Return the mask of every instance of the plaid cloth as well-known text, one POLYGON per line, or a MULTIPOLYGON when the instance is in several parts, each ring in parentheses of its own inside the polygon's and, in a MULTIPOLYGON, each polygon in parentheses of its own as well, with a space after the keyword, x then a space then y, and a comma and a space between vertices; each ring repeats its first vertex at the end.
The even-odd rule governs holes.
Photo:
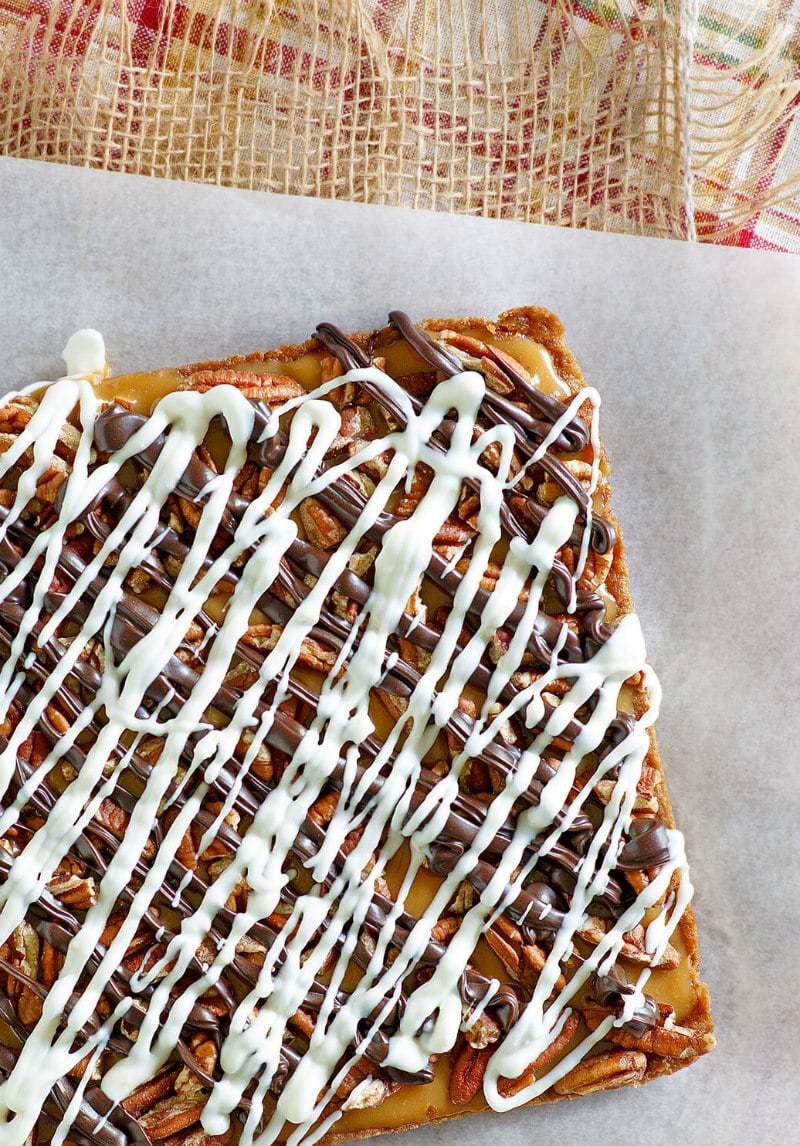
MULTIPOLYGON (((717 171, 701 173, 695 180, 694 200, 699 237, 713 236, 733 209, 742 223, 730 234, 712 238, 719 243, 766 250, 800 253, 800 131, 795 128, 800 115, 800 0, 784 0, 779 4, 720 0, 700 5, 694 44, 695 65, 719 75, 721 82, 707 116, 708 131, 735 121, 740 112, 742 92, 763 83, 775 63, 784 65, 786 117, 763 132, 755 130, 745 146, 720 161, 717 171), (766 204, 754 211, 754 203, 766 204), (774 41, 770 51, 767 46, 771 37, 774 41), (775 196, 773 188, 784 189, 775 196)), ((741 129, 747 134, 747 123, 741 129)))
POLYGON ((431 24, 427 5, 409 0, 343 0, 325 5, 275 0, 0 0, 0 153, 181 178, 669 236, 800 253, 800 131, 792 130, 800 113, 800 0, 715 0, 620 0, 612 4, 593 0, 496 0, 494 24, 483 0, 443 6, 431 24), (403 98, 381 102, 383 78, 376 63, 381 58, 403 98), (460 44, 491 61, 470 80, 460 44), (570 103, 577 80, 591 70, 588 106, 570 103), (367 158, 361 168, 351 160, 360 148, 367 158), (529 59, 510 58, 521 43, 529 59), (254 11, 264 30, 253 37, 254 11))

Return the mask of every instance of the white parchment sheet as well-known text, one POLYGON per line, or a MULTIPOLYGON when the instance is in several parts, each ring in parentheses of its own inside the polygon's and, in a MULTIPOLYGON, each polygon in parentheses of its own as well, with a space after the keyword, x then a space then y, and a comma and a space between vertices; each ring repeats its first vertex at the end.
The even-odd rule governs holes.
POLYGON ((0 384, 6 389, 61 373, 60 349, 78 326, 100 328, 117 373, 218 357, 305 338, 323 318, 350 330, 382 325, 389 308, 407 309, 413 317, 488 314, 529 302, 558 312, 586 377, 603 394, 602 429, 615 469, 615 503, 629 551, 633 595, 665 694, 658 734, 671 795, 692 863, 704 974, 710 985, 719 1043, 715 1052, 686 1071, 647 1086, 505 1115, 487 1115, 415 1133, 413 1146, 474 1146, 500 1134, 506 1146, 667 1146, 755 1146, 800 1143, 800 895, 798 861, 800 805, 800 588, 800 258, 202 187, 0 159, 0 384))

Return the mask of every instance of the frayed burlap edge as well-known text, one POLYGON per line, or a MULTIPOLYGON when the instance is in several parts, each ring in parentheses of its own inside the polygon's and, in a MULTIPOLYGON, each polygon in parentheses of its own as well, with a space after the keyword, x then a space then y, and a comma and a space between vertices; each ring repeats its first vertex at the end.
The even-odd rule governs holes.
POLYGON ((568 0, 522 4, 512 0, 452 0, 450 4, 356 0, 293 4, 256 0, 168 2, 149 26, 140 0, 92 0, 72 6, 51 4, 48 17, 20 0, 16 23, 5 13, 0 24, 0 153, 207 183, 672 237, 712 239, 743 225, 761 206, 793 191, 769 186, 796 95, 777 17, 774 36, 749 61, 746 81, 695 58, 696 1, 576 5, 568 0))

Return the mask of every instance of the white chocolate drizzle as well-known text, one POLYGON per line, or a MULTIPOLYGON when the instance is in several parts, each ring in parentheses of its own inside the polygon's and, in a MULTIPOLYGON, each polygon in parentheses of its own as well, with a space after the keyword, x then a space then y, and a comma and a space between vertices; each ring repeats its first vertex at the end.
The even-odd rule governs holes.
MULTIPOLYGON (((112 1065, 99 1085, 118 1104, 171 1058, 193 1006, 222 976, 251 927, 281 906, 297 833, 340 760, 350 762, 321 852, 308 864, 313 887, 293 901, 291 923, 279 933, 252 987, 233 1012, 201 1123, 209 1134, 223 1133, 246 1095, 251 1102, 241 1141, 267 1146, 294 1124, 290 1143, 314 1142, 337 1118, 322 1112, 357 1055, 352 1049, 367 1022, 375 1031, 419 962, 438 919, 497 831, 510 822, 512 838, 429 978, 411 989, 383 1065, 414 1073, 448 1050, 491 1001, 488 995, 466 1014, 457 988, 484 931, 518 895, 531 874, 582 808, 594 782, 618 767, 615 786, 579 871, 573 899, 531 998, 494 1050, 483 1082, 487 1101, 497 1111, 521 1104, 545 1091, 606 1035, 609 1019, 550 1069, 511 1097, 499 1093, 498 1079, 518 1076, 558 1035, 584 982, 613 963, 625 933, 638 924, 680 873, 679 884, 647 924, 647 948, 657 960, 691 895, 681 835, 670 830, 670 857, 558 993, 554 986, 594 897, 603 892, 631 820, 636 788, 660 698, 635 615, 622 616, 605 644, 584 663, 561 663, 558 643, 549 670, 497 711, 496 703, 522 662, 554 560, 577 526, 579 508, 568 496, 557 498, 532 540, 512 539, 493 593, 466 646, 458 645, 468 611, 501 538, 500 509, 511 485, 511 430, 478 425, 485 380, 470 370, 440 383, 417 414, 400 386, 377 368, 362 368, 276 410, 271 429, 290 410, 287 452, 222 549, 212 547, 252 435, 253 407, 231 386, 169 394, 123 448, 100 464, 93 461, 93 426, 103 407, 86 375, 105 368, 102 342, 81 331, 64 351, 71 376, 48 385, 16 444, 0 457, 0 479, 31 449, 34 458, 0 527, 3 538, 46 471, 62 425, 75 411, 81 439, 56 517, 0 586, 1 602, 26 578, 36 589, 0 678, 5 716, 24 678, 25 637, 37 623, 67 529, 127 462, 168 430, 168 439, 116 526, 50 618, 38 641, 53 638, 113 553, 116 561, 56 668, 26 707, 0 756, 1 831, 16 823, 26 800, 101 708, 106 717, 79 770, 58 796, 45 823, 14 860, 0 889, 0 944, 17 928, 124 769, 114 750, 154 734, 164 749, 138 795, 122 838, 8 1079, 0 1085, 0 1137, 5 1146, 24 1146, 55 1084, 88 1052, 98 1057, 135 1000, 146 1009, 130 1053, 112 1065), (147 912, 206 793, 245 732, 252 735, 242 772, 245 777, 282 702, 300 647, 356 548, 421 462, 433 477, 412 515, 385 532, 375 561, 372 591, 321 690, 317 712, 285 772, 256 809, 232 860, 185 916, 159 962, 131 978, 131 996, 72 1050, 147 912), (533 729, 543 721, 542 693, 557 680, 570 687, 486 809, 486 818, 402 946, 387 960, 395 920, 381 926, 369 964, 341 1004, 334 1004, 377 885, 393 856, 409 843, 411 860, 397 896, 396 918, 458 794, 458 777, 515 713, 533 729), (278 638, 223 728, 207 719, 259 599, 298 533, 293 515, 304 500, 386 450, 392 452, 387 472, 278 638), (469 478, 480 492, 478 527, 443 633, 396 723, 373 759, 359 760, 357 747, 375 731, 369 709, 375 685, 397 658, 388 645, 431 560, 434 540, 469 478), (197 505, 202 513, 187 556, 153 628, 122 656, 110 646, 111 625, 124 578, 146 559, 157 538, 164 505, 218 414, 227 424, 231 447, 224 465, 197 505), (507 651, 496 661, 486 700, 463 750, 416 811, 409 810, 422 760, 457 707, 465 685, 527 585, 527 604, 507 651), (102 645, 105 669, 96 697, 13 799, 7 795, 18 751, 91 641, 102 645), (347 461, 326 469, 322 458, 340 430, 340 416, 325 395, 334 386, 367 380, 405 411, 406 427, 389 431, 347 461), (146 690, 183 643, 192 624, 234 566, 238 576, 196 684, 174 716, 144 704, 146 690), (330 983, 308 1046, 270 1110, 265 1099, 291 1019, 328 966, 330 983), (601 743, 617 713, 624 681, 644 670, 651 704, 627 737, 603 758, 592 781, 571 796, 579 765, 601 743), (598 700, 536 805, 514 814, 547 748, 587 701, 598 700), (133 877, 154 824, 174 787, 190 735, 197 786, 186 791, 142 880, 133 877), (247 904, 199 971, 195 959, 216 916, 243 878, 249 889, 247 904), (124 890, 135 883, 123 924, 104 951, 98 945, 124 890), (430 437, 455 410, 454 427, 444 451, 430 437), (330 865, 356 826, 362 833, 338 870, 330 865), (500 447, 497 473, 481 457, 492 443, 500 447)), ((585 388, 534 454, 540 457, 584 402, 592 406, 593 490, 599 475, 598 395, 585 388)), ((235 788, 203 842, 214 840, 236 798, 235 788)), ((624 1022, 641 1000, 647 970, 625 1003, 624 1022)), ((58 1130, 63 1139, 79 1105, 80 1088, 58 1130)), ((368 1079, 350 1102, 370 1093, 368 1079)), ((578 571, 587 556, 588 522, 578 571)))

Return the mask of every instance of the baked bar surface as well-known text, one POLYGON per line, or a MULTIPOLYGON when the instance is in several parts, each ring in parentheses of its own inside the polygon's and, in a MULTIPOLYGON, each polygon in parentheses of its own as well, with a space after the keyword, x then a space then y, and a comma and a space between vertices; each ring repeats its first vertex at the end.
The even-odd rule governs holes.
POLYGON ((683 839, 675 827, 652 730, 660 697, 634 610, 598 425, 599 395, 585 384, 552 313, 523 307, 486 319, 412 321, 395 311, 384 330, 348 336, 324 323, 308 343, 154 374, 108 378, 98 337, 85 334, 67 350, 69 377, 9 396, 0 408, 0 770, 0 1118, 3 1146, 55 1139, 96 1146, 330 1142, 643 1082, 687 1065, 714 1045, 707 991, 701 982, 683 839))

